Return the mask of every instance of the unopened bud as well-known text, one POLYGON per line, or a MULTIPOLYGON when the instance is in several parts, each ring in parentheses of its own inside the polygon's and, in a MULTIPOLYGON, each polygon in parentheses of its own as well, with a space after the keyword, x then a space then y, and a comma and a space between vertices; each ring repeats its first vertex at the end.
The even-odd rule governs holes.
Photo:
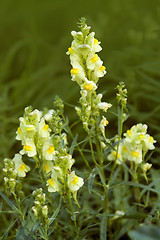
POLYGON ((49 216, 48 215, 48 209, 47 205, 46 205, 42 207, 42 215, 45 217, 49 216))

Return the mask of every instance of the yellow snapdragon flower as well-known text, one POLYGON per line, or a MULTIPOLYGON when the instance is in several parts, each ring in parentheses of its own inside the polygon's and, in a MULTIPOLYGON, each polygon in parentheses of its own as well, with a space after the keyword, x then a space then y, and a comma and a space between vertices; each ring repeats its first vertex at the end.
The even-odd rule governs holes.
POLYGON ((51 178, 47 180, 48 191, 51 192, 59 192, 61 190, 60 183, 58 181, 56 175, 55 177, 53 173, 52 172, 51 178))
POLYGON ((36 147, 32 139, 29 138, 25 140, 25 146, 24 144, 23 148, 20 152, 20 154, 24 155, 25 154, 26 154, 30 157, 32 157, 36 155, 37 154, 36 147))
POLYGON ((49 140, 45 142, 43 146, 43 155, 44 159, 49 160, 53 160, 54 157, 56 153, 55 149, 53 145, 52 143, 51 145, 51 140, 49 140))
POLYGON ((83 186, 84 183, 83 178, 77 176, 73 170, 68 176, 68 186, 71 192, 75 192, 82 186, 83 186))
POLYGON ((15 170, 17 171, 17 175, 20 177, 25 177, 27 172, 30 171, 30 167, 25 164, 22 160, 22 156, 19 154, 15 154, 15 158, 14 156, 13 161, 15 165, 15 170))
POLYGON ((41 120, 38 125, 38 127, 39 135, 43 138, 49 138, 51 130, 49 127, 49 125, 45 123, 44 118, 41 118, 41 120))

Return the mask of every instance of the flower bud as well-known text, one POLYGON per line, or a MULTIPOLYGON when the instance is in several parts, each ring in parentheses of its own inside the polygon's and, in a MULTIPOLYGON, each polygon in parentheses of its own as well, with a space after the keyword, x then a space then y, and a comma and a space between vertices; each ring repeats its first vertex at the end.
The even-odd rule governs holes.
POLYGON ((46 205, 42 207, 42 215, 47 218, 48 214, 48 209, 47 205, 46 205))

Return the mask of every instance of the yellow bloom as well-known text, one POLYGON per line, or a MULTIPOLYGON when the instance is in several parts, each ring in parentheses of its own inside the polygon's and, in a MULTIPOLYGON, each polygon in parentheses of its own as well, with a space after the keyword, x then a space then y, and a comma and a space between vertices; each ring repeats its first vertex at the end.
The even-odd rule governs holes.
POLYGON ((50 180, 49 178, 47 182, 48 190, 50 192, 59 192, 60 190, 60 184, 55 176, 54 177, 52 173, 50 180))
POLYGON ((92 81, 89 81, 87 80, 82 84, 81 88, 89 91, 94 90, 98 89, 97 88, 96 84, 92 81))
POLYGON ((68 186, 71 192, 76 192, 84 183, 83 179, 79 177, 76 175, 75 174, 74 170, 73 172, 71 172, 68 176, 68 186))
POLYGON ((53 158, 56 152, 54 147, 51 143, 51 140, 50 139, 44 143, 43 148, 43 156, 45 160, 53 160, 53 158))
POLYGON ((54 166, 52 162, 53 161, 46 161, 48 160, 45 161, 44 159, 43 163, 43 167, 47 174, 48 173, 52 171, 50 170, 52 170, 54 166))
POLYGON ((146 172, 147 171, 152 167, 152 164, 146 163, 142 165, 142 169, 146 172))
POLYGON ((27 140, 26 138, 25 145, 24 144, 23 148, 20 152, 21 155, 22 153, 22 155, 26 154, 30 157, 32 157, 36 155, 37 154, 36 149, 36 147, 33 141, 33 140, 28 138, 27 140))
POLYGON ((17 171, 17 175, 20 177, 25 177, 27 172, 30 171, 30 167, 25 164, 22 160, 22 156, 19 154, 15 154, 15 158, 14 156, 13 161, 15 164, 15 170, 17 171))
POLYGON ((50 135, 51 130, 48 125, 48 123, 47 125, 42 117, 41 120, 38 125, 38 127, 39 135, 43 138, 48 138, 50 135))

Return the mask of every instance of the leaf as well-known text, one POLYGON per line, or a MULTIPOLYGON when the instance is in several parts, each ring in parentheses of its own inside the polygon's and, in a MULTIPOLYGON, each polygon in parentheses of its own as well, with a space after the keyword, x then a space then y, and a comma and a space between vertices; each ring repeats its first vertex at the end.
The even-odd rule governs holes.
POLYGON ((130 236, 132 240, 159 240, 160 238, 160 229, 157 227, 153 225, 149 225, 145 226, 146 225, 139 227, 138 230, 133 230, 129 232, 129 236, 130 236))
MULTIPOLYGON (((136 220, 132 220, 128 221, 128 220, 124 222, 120 230, 119 230, 114 238, 114 240, 118 240, 122 238, 121 237, 125 235, 130 229, 134 229, 133 228, 137 223, 137 221, 136 220)), ((133 239, 136 240, 138 239, 133 239)))
POLYGON ((69 154, 72 155, 76 144, 78 138, 78 134, 76 134, 76 135, 72 142, 70 149, 69 154))
POLYGON ((49 227, 51 225, 56 218, 61 208, 62 200, 62 198, 60 198, 60 201, 58 206, 53 214, 49 220, 49 227))
POLYGON ((104 186, 106 186, 105 177, 104 177, 100 168, 96 167, 98 173, 100 178, 103 185, 104 186))
MULTIPOLYGON (((41 237, 45 239, 45 233, 43 228, 39 221, 37 223, 37 220, 34 215, 34 214, 31 213, 33 212, 29 212, 30 215, 33 221, 37 228, 37 229, 39 232, 41 236, 41 237)), ((35 225, 32 230, 33 231, 35 227, 35 225)))
MULTIPOLYGON (((118 184, 119 185, 124 184, 125 185, 137 187, 145 189, 146 191, 150 191, 156 193, 158 193, 158 191, 154 189, 147 185, 145 185, 138 183, 126 181, 124 181, 118 184)), ((115 185, 111 186, 114 187, 114 186, 115 185)))
POLYGON ((14 225, 18 219, 19 218, 15 219, 15 221, 11 221, 11 222, 8 227, 4 234, 3 233, 2 239, 4 239, 4 240, 8 238, 8 235, 10 230, 14 225))
POLYGON ((16 208, 14 204, 0 191, 0 194, 2 197, 6 202, 12 209, 13 210, 17 212, 19 212, 18 208, 16 208))
POLYGON ((101 220, 100 229, 100 240, 106 240, 107 238, 107 215, 105 214, 104 213, 101 220))
POLYGON ((21 226, 17 231, 16 234, 16 240, 27 240, 28 238, 25 231, 25 228, 21 226))
MULTIPOLYGON (((140 199, 143 195, 143 194, 147 193, 145 192, 149 190, 146 189, 143 189, 140 194, 140 199)), ((150 188, 154 186, 154 183, 152 182, 147 186, 150 188)))
POLYGON ((153 181, 155 188, 156 192, 157 191, 159 198, 160 201, 160 191, 159 176, 159 171, 154 170, 156 169, 151 169, 151 172, 153 181))
POLYGON ((93 169, 89 176, 88 181, 88 191, 90 195, 92 191, 92 189, 93 184, 96 174, 94 171, 94 169, 93 169))

